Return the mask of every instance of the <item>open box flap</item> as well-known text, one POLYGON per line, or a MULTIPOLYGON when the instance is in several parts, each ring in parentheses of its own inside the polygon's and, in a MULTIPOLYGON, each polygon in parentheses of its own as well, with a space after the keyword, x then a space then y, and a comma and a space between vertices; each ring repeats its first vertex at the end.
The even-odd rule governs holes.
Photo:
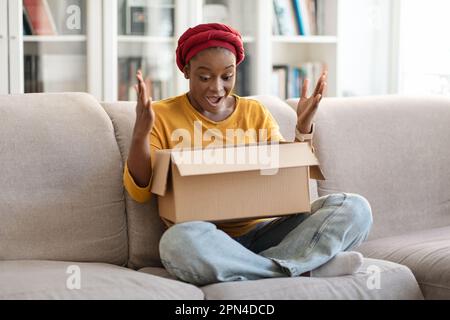
MULTIPOLYGON (((257 145, 239 146, 232 148, 186 149, 172 150, 171 155, 171 159, 178 169, 181 176, 189 176, 228 173, 261 170, 306 166, 319 166, 319 162, 308 143, 288 143, 284 144, 271 144, 257 145), (241 162, 236 160, 241 158, 241 162)), ((317 176, 324 178, 319 169, 310 170, 317 176)))
POLYGON ((316 165, 310 167, 310 177, 311 179, 320 180, 326 180, 321 170, 320 166, 316 165))
POLYGON ((158 195, 163 196, 165 195, 167 185, 167 181, 170 168, 171 160, 171 155, 170 151, 166 150, 159 150, 154 153, 155 157, 154 161, 155 161, 153 169, 152 181, 151 192, 158 195))

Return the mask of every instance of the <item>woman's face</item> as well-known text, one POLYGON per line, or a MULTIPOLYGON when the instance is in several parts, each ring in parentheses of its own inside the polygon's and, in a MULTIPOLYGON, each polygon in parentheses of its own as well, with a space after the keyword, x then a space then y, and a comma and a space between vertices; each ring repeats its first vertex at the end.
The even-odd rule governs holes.
POLYGON ((226 98, 230 95, 235 84, 236 66, 236 56, 230 51, 223 48, 211 48, 200 52, 195 57, 191 59, 185 70, 185 77, 190 80, 190 98, 195 107, 207 112, 215 114, 219 114, 224 111, 229 107, 229 102, 226 98))

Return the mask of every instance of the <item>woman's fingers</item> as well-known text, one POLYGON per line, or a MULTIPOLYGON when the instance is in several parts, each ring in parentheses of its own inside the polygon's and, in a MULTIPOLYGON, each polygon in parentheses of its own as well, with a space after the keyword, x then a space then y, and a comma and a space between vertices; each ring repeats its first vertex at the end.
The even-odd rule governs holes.
MULTIPOLYGON (((314 97, 321 93, 322 97, 325 89, 326 85, 326 80, 327 76, 326 72, 324 72, 317 82, 314 92, 312 96, 314 97)), ((310 81, 309 79, 305 79, 303 82, 301 94, 301 99, 307 99, 308 97, 308 92, 310 81)))
POLYGON ((326 73, 323 73, 319 79, 316 85, 316 87, 313 96, 315 96, 321 93, 321 89, 323 85, 326 81, 326 73))
POLYGON ((150 110, 151 108, 152 103, 152 99, 150 96, 147 101, 147 104, 145 105, 147 110, 150 110))
POLYGON ((136 76, 139 82, 143 80, 142 75, 142 74, 141 70, 138 70, 136 74, 136 76))
POLYGON ((143 106, 145 106, 147 102, 147 89, 143 78, 142 73, 139 69, 136 74, 136 76, 138 83, 137 85, 139 90, 138 91, 138 98, 143 104, 143 106))
POLYGON ((152 107, 152 98, 148 96, 147 92, 147 88, 140 69, 136 74, 136 78, 139 83, 134 86, 138 94, 138 101, 137 106, 138 118, 137 120, 145 131, 150 131, 154 121, 155 116, 152 107))
POLYGON ((301 97, 302 98, 307 98, 307 96, 309 85, 309 79, 305 79, 303 82, 301 97))
POLYGON ((320 86, 320 88, 317 94, 321 94, 319 95, 323 96, 327 86, 327 82, 325 81, 323 81, 320 86))

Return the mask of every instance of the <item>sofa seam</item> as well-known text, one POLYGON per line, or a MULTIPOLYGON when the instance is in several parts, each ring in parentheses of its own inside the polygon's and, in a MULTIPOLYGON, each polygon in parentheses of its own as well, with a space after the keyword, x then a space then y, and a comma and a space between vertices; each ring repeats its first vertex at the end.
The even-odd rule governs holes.
POLYGON ((448 286, 444 286, 437 284, 432 284, 428 282, 426 282, 418 281, 419 285, 423 285, 425 286, 437 288, 441 289, 445 289, 450 290, 450 287, 448 286))

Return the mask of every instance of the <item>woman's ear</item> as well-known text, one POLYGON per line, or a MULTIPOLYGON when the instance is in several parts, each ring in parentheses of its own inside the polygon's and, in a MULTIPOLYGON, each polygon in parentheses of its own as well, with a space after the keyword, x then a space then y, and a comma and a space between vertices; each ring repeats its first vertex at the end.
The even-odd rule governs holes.
POLYGON ((183 71, 185 79, 189 79, 190 77, 190 71, 189 64, 188 64, 184 67, 183 71))

